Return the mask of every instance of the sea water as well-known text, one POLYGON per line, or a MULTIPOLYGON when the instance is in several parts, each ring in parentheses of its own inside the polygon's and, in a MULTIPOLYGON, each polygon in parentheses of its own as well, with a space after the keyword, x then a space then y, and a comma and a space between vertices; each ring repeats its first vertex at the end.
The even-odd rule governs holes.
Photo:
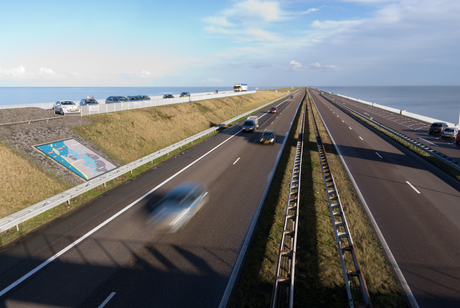
POLYGON ((318 86, 317 88, 323 91, 331 92, 363 100, 406 111, 457 124, 459 123, 460 103, 460 86, 322 86, 318 86))

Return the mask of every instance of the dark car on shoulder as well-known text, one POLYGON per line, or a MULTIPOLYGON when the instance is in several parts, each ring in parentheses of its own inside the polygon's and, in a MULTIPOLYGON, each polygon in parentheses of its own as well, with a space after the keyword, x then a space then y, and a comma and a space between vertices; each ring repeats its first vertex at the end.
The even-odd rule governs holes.
POLYGON ((99 104, 96 99, 92 98, 85 98, 87 99, 82 99, 80 102, 80 106, 84 106, 99 105, 99 104))
POLYGON ((163 96, 163 100, 164 99, 174 98, 175 97, 171 94, 166 94, 163 96))
POLYGON ((107 98, 105 102, 107 104, 116 103, 129 102, 128 98, 127 98, 123 96, 111 96, 107 98))
POLYGON ((138 95, 134 96, 128 96, 128 98, 130 101, 145 100, 150 100, 150 97, 146 95, 138 95))
POLYGON ((447 123, 443 122, 435 122, 430 126, 429 133, 430 134, 442 134, 444 130, 444 129, 448 127, 447 123))
POLYGON ((180 97, 190 97, 190 93, 188 92, 182 92, 180 95, 180 97))

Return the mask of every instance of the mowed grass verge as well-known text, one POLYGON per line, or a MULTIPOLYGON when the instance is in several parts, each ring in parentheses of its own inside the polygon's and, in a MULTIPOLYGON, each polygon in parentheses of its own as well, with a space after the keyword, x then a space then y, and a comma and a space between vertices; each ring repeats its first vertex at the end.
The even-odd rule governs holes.
MULTIPOLYGON (((240 114, 258 107, 284 95, 285 93, 259 92, 252 94, 175 105, 154 107, 101 115, 94 115, 90 117, 94 124, 72 128, 77 132, 102 148, 125 164, 179 141, 240 114)), ((45 173, 26 159, 16 154, 4 145, 0 144, 0 170, 6 171, 0 173, 0 181, 5 184, 0 188, 0 218, 4 217, 57 194, 69 188, 51 175, 45 173)), ((71 200, 70 204, 65 203, 31 219, 19 225, 19 232, 14 227, 0 234, 0 246, 7 244, 50 221, 67 213, 109 190, 131 179, 170 157, 181 152, 184 148, 138 168, 131 173, 126 174, 107 183, 107 187, 101 186, 71 200)))
MULTIPOLYGON (((300 217, 299 221, 295 285, 294 306, 303 307, 349 307, 340 260, 338 254, 322 172, 309 110, 306 125, 301 184, 300 217)), ((258 223, 257 229, 238 284, 232 297, 231 307, 268 307, 270 303, 285 211, 297 135, 297 132, 290 136, 258 223)), ((340 196, 355 245, 360 264, 364 274, 372 302, 374 307, 406 307, 405 299, 388 265, 372 228, 349 179, 322 123, 318 123, 323 142, 326 146, 327 156, 340 196)), ((314 110, 317 120, 319 118, 316 110, 314 110)))
POLYGON ((97 115, 93 115, 89 117, 94 123, 90 125, 72 128, 79 134, 95 143, 117 159, 125 164, 133 161, 216 125, 249 110, 254 109, 263 104, 281 97, 285 93, 261 92, 244 95, 163 106, 97 115))

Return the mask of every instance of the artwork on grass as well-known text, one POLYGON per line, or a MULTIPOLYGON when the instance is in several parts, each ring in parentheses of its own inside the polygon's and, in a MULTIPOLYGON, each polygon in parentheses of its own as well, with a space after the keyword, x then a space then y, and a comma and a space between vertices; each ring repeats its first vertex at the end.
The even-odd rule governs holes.
POLYGON ((51 143, 34 146, 39 150, 78 175, 84 179, 89 180, 117 168, 116 166, 72 138, 51 143))

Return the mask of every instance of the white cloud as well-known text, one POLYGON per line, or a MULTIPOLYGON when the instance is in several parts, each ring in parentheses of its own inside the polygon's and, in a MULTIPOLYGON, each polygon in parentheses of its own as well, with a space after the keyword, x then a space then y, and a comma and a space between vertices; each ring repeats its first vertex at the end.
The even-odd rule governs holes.
POLYGON ((10 79, 14 80, 23 79, 31 79, 38 80, 53 79, 57 79, 66 78, 66 76, 62 74, 58 74, 54 72, 51 68, 43 67, 40 68, 37 73, 32 72, 28 72, 24 66, 20 65, 19 67, 4 70, 0 68, 0 79, 10 79))
POLYGON ((301 15, 309 14, 320 10, 317 8, 311 8, 307 10, 299 13, 301 15))
POLYGON ((226 17, 220 16, 222 17, 214 17, 210 16, 212 17, 207 17, 203 19, 205 22, 210 24, 215 25, 222 27, 231 27, 235 26, 234 24, 228 21, 226 17))
POLYGON ((293 70, 301 70, 302 66, 302 64, 293 60, 290 63, 293 70))
POLYGON ((310 63, 309 66, 311 69, 327 71, 338 70, 338 68, 334 65, 330 65, 330 64, 322 66, 319 62, 313 62, 315 63, 310 63))
POLYGON ((311 27, 315 29, 327 30, 336 29, 345 29, 354 27, 359 25, 363 23, 365 21, 361 20, 353 20, 333 21, 329 20, 323 21, 316 20, 312 22, 311 27))
POLYGON ((253 0, 248 0, 242 2, 236 3, 232 8, 224 10, 222 13, 225 16, 227 16, 242 20, 250 23, 264 21, 275 21, 283 19, 284 12, 280 8, 278 2, 273 2, 263 1, 261 2, 253 0))

